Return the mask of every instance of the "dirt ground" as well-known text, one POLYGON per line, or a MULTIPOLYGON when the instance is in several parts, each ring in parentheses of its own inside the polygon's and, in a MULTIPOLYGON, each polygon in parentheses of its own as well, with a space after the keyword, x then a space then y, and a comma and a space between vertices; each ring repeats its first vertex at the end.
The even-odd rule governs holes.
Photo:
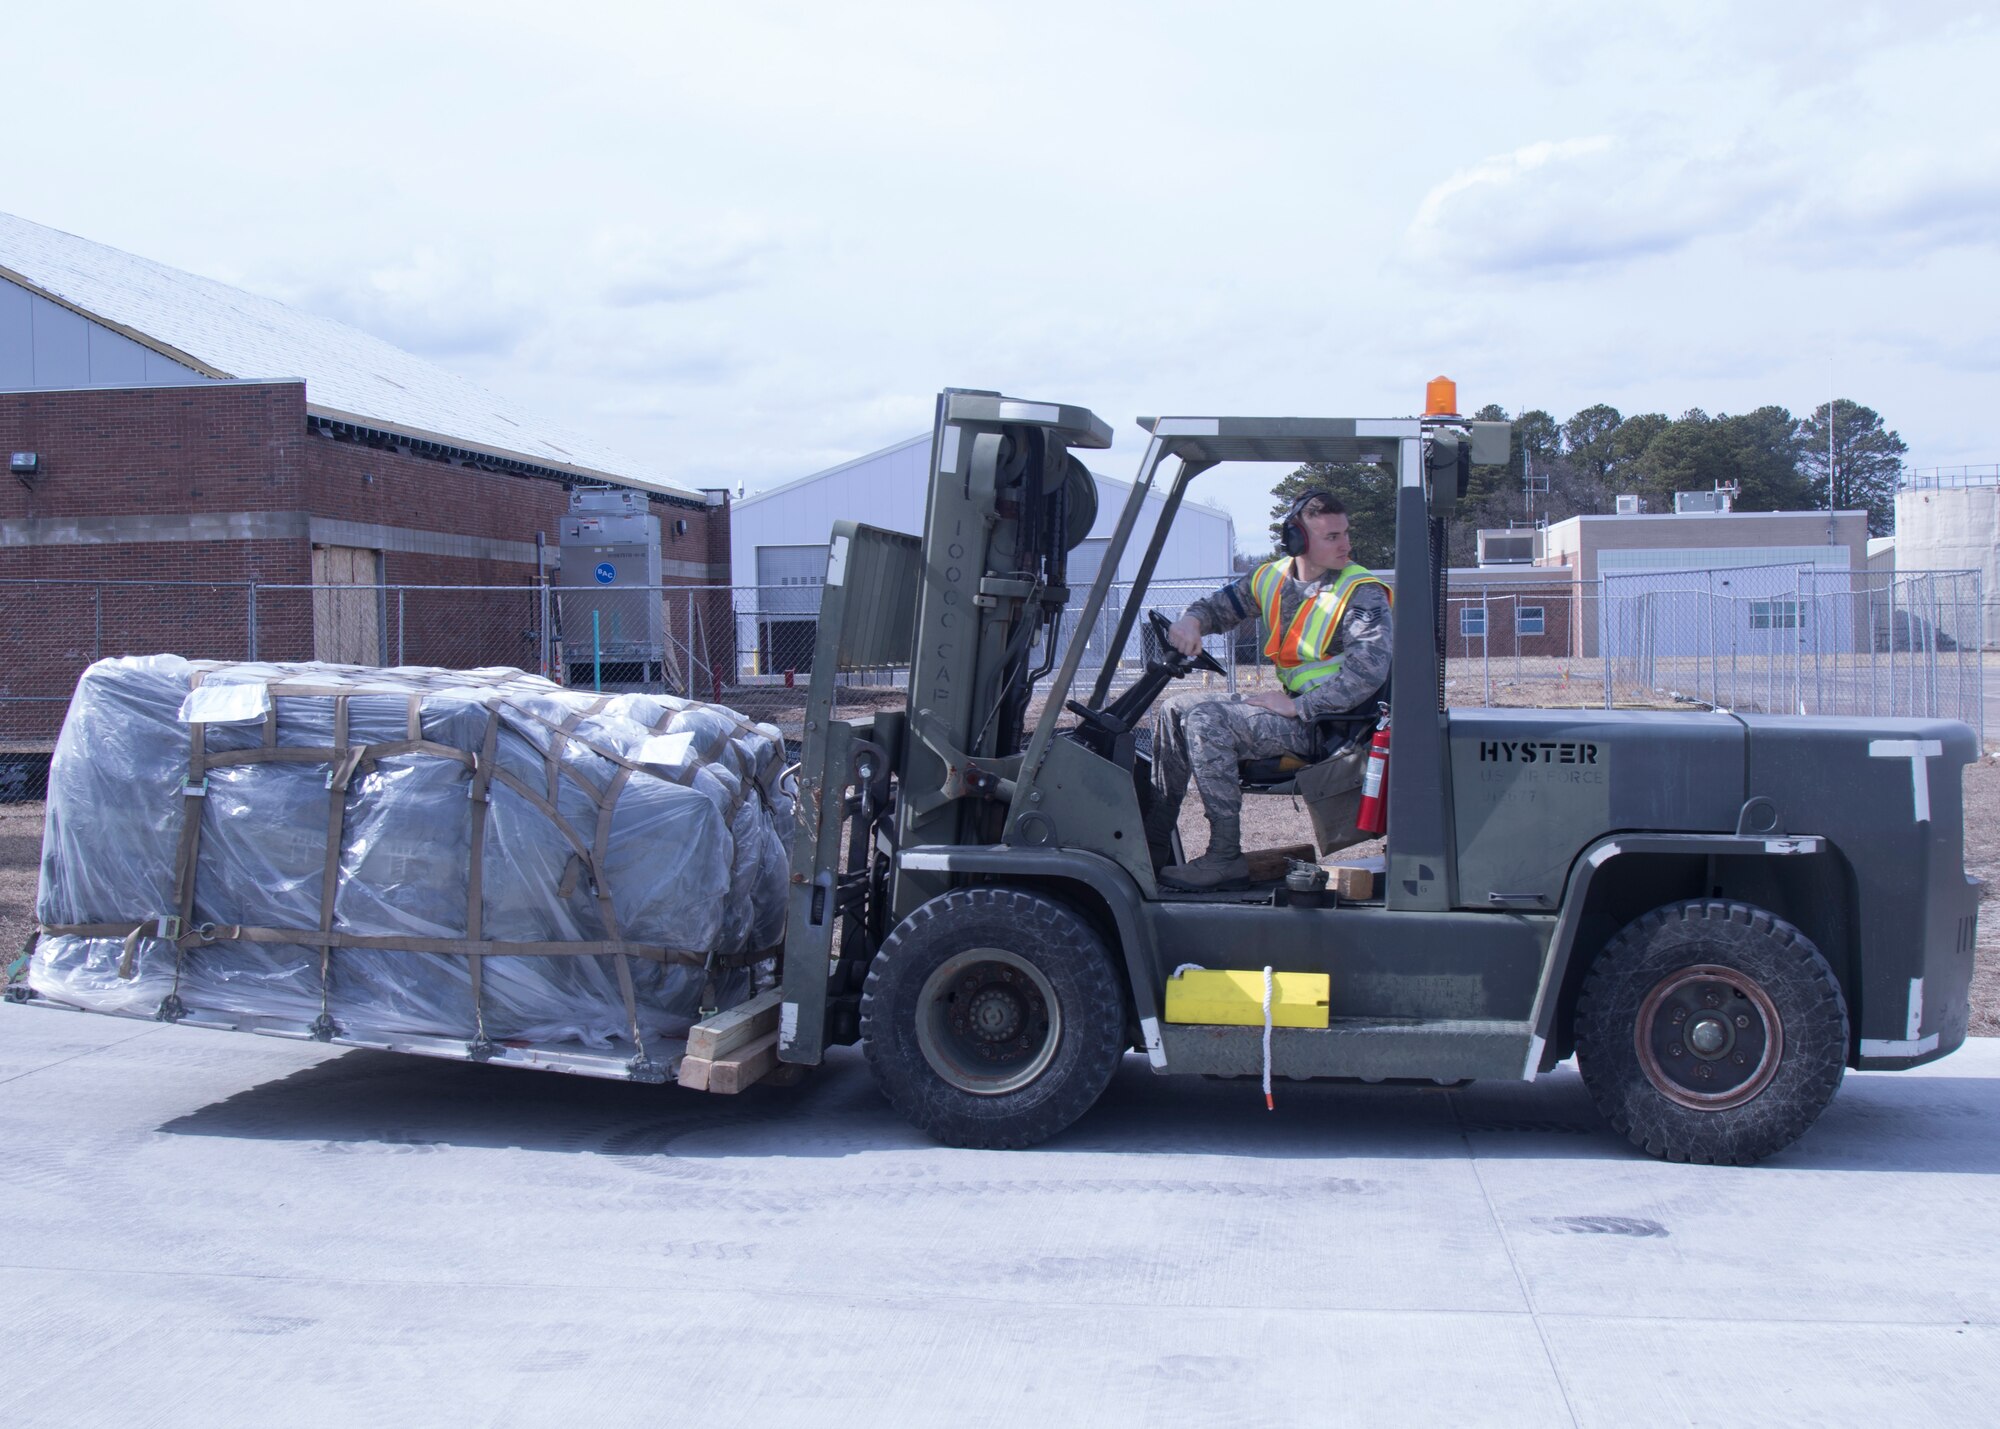
MULTIPOLYGON (((2000 1036, 2000 909, 1988 911, 2000 879, 2000 765, 1990 753, 1964 771, 1967 872, 1984 881, 1975 968, 1971 1030, 1975 1035, 2000 1036)), ((41 802, 0 803, 0 963, 13 964, 31 932, 44 812, 41 802)), ((1274 847, 1310 841, 1310 824, 1302 807, 1283 797, 1255 797, 1245 800, 1244 832, 1246 848, 1274 847)), ((804 690, 750 690, 737 706, 754 718, 795 725, 803 705, 804 690)), ((1182 821, 1183 844, 1191 857, 1206 846, 1207 827, 1196 800, 1190 800, 1182 821)), ((842 712, 901 701, 896 691, 856 691, 842 702, 842 712)), ((1367 845, 1351 853, 1369 852, 1367 845)))

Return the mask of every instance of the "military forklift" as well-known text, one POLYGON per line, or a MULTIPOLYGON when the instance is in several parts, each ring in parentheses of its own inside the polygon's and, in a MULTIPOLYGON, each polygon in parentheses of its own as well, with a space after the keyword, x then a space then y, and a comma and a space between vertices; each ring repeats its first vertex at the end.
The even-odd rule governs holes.
MULTIPOLYGON (((1475 465, 1506 462, 1509 430, 1441 410, 1397 419, 1185 417, 1141 419, 1150 438, 1093 585, 1066 633, 1067 557, 1094 525, 1098 489, 1076 453, 1110 446, 1107 424, 1082 408, 951 389, 937 399, 927 513, 921 538, 846 521, 834 525, 803 735, 777 1050, 782 1063, 818 1064, 830 1045, 860 1043, 883 1093, 912 1123, 949 1145, 1018 1149, 1059 1133, 1091 1107, 1129 1051, 1159 1074, 1456 1085, 1479 1077, 1530 1080, 1572 1056, 1608 1123, 1655 1157, 1746 1165, 1790 1146, 1826 1107, 1846 1069, 1904 1069, 1947 1055, 1966 1037, 1978 887, 1962 868, 1961 768, 1979 754, 1967 724, 1699 711, 1446 708, 1443 534, 1475 465), (1161 887, 1144 831, 1147 706, 1200 665, 1154 634, 1134 684, 1111 690, 1172 523, 1194 479, 1233 464, 1374 463, 1394 476, 1396 527, 1386 844, 1372 897, 1293 897, 1291 878, 1196 894, 1161 887), (1157 484, 1165 496, 1092 689, 1075 688, 1087 643, 1157 484), (906 706, 853 718, 838 711, 840 672, 884 666, 908 670, 906 706), (1203 995, 1176 995, 1206 973, 1203 995)), ((1281 786, 1246 769, 1252 787, 1302 789, 1313 804, 1312 767, 1281 786)), ((1313 808, 1320 852, 1341 839, 1313 808)))

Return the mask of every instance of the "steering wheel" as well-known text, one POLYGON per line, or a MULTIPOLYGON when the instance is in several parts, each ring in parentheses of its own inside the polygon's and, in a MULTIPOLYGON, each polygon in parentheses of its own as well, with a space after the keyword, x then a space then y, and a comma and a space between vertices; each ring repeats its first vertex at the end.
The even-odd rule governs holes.
POLYGON ((1220 675, 1228 674, 1223 666, 1204 648, 1192 657, 1183 655, 1170 641, 1169 632, 1172 622, 1156 608, 1147 612, 1160 654, 1160 663, 1176 678, 1200 670, 1220 675))

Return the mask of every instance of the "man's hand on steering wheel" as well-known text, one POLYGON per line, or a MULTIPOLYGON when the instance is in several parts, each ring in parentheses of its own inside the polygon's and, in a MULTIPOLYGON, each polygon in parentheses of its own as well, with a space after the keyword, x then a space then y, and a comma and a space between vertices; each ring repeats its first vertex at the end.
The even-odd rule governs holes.
POLYGON ((1147 614, 1160 648, 1160 660, 1173 676, 1180 677, 1198 669, 1218 674, 1227 674, 1222 666, 1202 647, 1200 624, 1194 617, 1185 616, 1171 624, 1159 610, 1149 610, 1147 614))

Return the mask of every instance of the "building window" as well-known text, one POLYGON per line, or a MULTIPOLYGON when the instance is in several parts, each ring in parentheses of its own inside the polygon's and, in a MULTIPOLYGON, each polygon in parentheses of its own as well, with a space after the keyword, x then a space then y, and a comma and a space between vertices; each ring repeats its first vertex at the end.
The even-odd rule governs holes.
POLYGON ((1465 638, 1483 638, 1486 634, 1486 611, 1481 607, 1463 607, 1460 613, 1460 635, 1465 638))
POLYGON ((1750 627, 1754 630, 1779 629, 1797 629, 1800 625, 1800 602, 1793 600, 1752 600, 1750 604, 1750 627))
POLYGON ((1545 628, 1544 606, 1520 606, 1517 613, 1516 624, 1517 633, 1521 635, 1543 635, 1545 628))

